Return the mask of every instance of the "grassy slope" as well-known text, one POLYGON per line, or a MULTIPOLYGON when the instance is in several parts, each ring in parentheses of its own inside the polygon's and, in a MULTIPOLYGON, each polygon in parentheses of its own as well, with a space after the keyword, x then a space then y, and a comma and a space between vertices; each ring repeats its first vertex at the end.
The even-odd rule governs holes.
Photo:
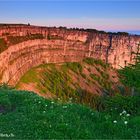
POLYGON ((64 100, 71 98, 76 101, 76 98, 78 102, 83 102, 89 103, 92 98, 94 98, 94 95, 112 95, 118 92, 119 92, 119 90, 116 85, 116 83, 119 84, 117 74, 116 72, 99 60, 95 60, 90 58, 86 58, 81 62, 65 63, 61 65, 50 64, 42 65, 39 66, 30 70, 22 77, 20 81, 17 85, 16 87, 19 89, 31 90, 39 93, 43 95, 50 93, 53 97, 55 96, 60 98, 64 100), (32 88, 28 88, 31 83, 34 87, 32 88), (83 100, 84 97, 84 101, 83 100))
MULTIPOLYGON (((31 92, 23 91, 19 91, 12 89, 7 88, 6 86, 0 87, 0 138, 7 138, 7 137, 15 139, 49 139, 68 138, 83 139, 81 138, 90 139, 88 138, 97 139, 140 139, 140 111, 139 107, 140 101, 140 96, 124 96, 117 94, 114 96, 97 96, 93 96, 88 92, 84 92, 84 90, 76 90, 73 83, 73 76, 77 75, 77 77, 81 76, 85 79, 92 74, 93 79, 96 80, 93 82, 101 82, 94 73, 89 73, 85 76, 82 76, 84 71, 85 66, 87 70, 90 68, 89 72, 92 72, 92 66, 96 67, 98 65, 96 69, 100 69, 100 75, 107 80, 107 77, 101 71, 101 65, 106 71, 108 68, 102 62, 91 59, 87 59, 80 63, 68 63, 64 65, 59 66, 49 65, 44 65, 34 68, 27 73, 21 80, 26 83, 35 82, 39 83, 38 88, 40 84, 44 86, 43 90, 49 90, 58 97, 61 97, 57 99, 67 99, 67 103, 64 103, 63 100, 48 100, 31 92), (74 103, 76 101, 78 103, 84 103, 94 108, 94 110, 84 105, 76 104, 74 103), (73 103, 73 99, 76 99, 73 103), (73 97, 71 100, 71 96, 73 97)), ((100 83, 96 83, 97 86, 100 83)))
POLYGON ((47 100, 33 93, 25 91, 21 91, 0 89, 0 134, 0 138, 5 138, 8 136, 14 139, 38 139, 36 138, 44 139, 51 138, 49 139, 56 138, 74 138, 78 139, 87 138, 85 139, 92 138, 100 139, 111 138, 118 138, 116 139, 125 138, 134 138, 132 139, 140 138, 140 116, 139 118, 140 112, 135 105, 139 105, 140 97, 137 97, 137 99, 134 97, 130 99, 129 97, 116 97, 116 99, 109 99, 106 105, 108 109, 103 112, 99 112, 92 110, 88 107, 70 103, 64 104, 55 101, 47 100), (127 113, 125 113, 120 116, 120 114, 125 106, 126 105, 129 109, 126 108, 127 113), (132 109, 130 116, 126 116, 133 103, 134 106, 130 109, 132 109), (131 105, 128 104, 129 100, 131 100, 131 105), (126 120, 129 124, 124 124, 126 120), (118 123, 114 123, 115 119, 118 123), (117 105, 116 101, 117 99, 117 105))

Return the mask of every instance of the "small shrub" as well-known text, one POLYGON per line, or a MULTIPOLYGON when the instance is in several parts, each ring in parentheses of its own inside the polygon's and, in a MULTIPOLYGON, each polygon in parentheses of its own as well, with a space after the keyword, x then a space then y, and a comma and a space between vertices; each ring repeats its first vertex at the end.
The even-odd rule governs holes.
POLYGON ((140 96, 124 96, 117 94, 116 96, 112 97, 108 97, 105 101, 105 106, 106 110, 115 109, 114 111, 116 111, 120 113, 121 112, 124 110, 126 110, 126 112, 127 112, 134 115, 140 114, 139 106, 140 102, 140 96))
POLYGON ((98 78, 100 77, 94 74, 90 73, 90 77, 96 81, 99 81, 100 78, 98 78))
POLYGON ((85 58, 83 61, 88 64, 91 65, 92 65, 96 64, 97 66, 97 64, 100 65, 105 68, 109 66, 109 64, 107 64, 101 60, 99 59, 89 58, 85 58))
POLYGON ((8 95, 0 94, 0 113, 5 113, 11 109, 11 103, 8 97, 6 96, 8 95))
POLYGON ((95 60, 92 58, 86 58, 82 61, 90 65, 94 65, 95 64, 95 60))
POLYGON ((82 73, 82 71, 83 69, 81 64, 77 62, 72 62, 74 63, 66 63, 66 66, 74 72, 77 73, 82 73))
POLYGON ((0 83, 0 89, 3 90, 10 90, 15 88, 11 86, 6 83, 2 83, 1 85, 0 83))
POLYGON ((91 69, 89 68, 86 69, 90 72, 91 72, 91 69))
POLYGON ((81 76, 85 79, 86 79, 86 75, 83 73, 81 73, 81 76))

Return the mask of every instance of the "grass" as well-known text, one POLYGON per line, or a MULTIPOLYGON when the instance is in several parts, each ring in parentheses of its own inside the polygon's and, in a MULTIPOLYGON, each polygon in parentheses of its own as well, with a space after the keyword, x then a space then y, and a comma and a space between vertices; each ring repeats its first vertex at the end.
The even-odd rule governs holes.
POLYGON ((103 67, 104 68, 106 68, 110 65, 105 63, 101 60, 100 59, 86 58, 85 58, 83 61, 88 64, 93 66, 93 65, 97 64, 95 65, 99 65, 103 67))
POLYGON ((94 65, 94 59, 90 58, 85 58, 83 61, 88 64, 90 65, 94 65))
POLYGON ((58 71, 54 66, 55 65, 51 66, 51 69, 48 69, 44 70, 41 77, 42 77, 41 80, 40 84, 42 85, 38 85, 46 89, 47 90, 48 90, 52 93, 56 95, 60 98, 61 97, 66 98, 66 94, 68 98, 70 95, 73 96, 74 89, 70 88, 69 83, 70 85, 71 80, 69 76, 64 71, 62 72, 58 71))
MULTIPOLYGON (((81 62, 72 62, 70 63, 65 63, 61 65, 49 64, 43 64, 34 68, 33 68, 26 73, 21 79, 19 83, 18 83, 16 87, 18 88, 20 87, 20 83, 27 83, 25 84, 35 83, 35 85, 39 92, 47 95, 48 93, 54 97, 59 98, 64 101, 68 101, 70 97, 74 102, 78 103, 85 104, 95 109, 95 105, 91 102, 89 105, 89 101, 94 100, 94 93, 92 93, 86 89, 84 88, 88 86, 93 87, 91 86, 97 87, 94 92, 99 95, 102 90, 103 94, 109 95, 112 95, 116 93, 112 89, 112 85, 108 78, 109 78, 109 75, 107 74, 107 70, 104 70, 104 68, 100 66, 99 72, 98 76, 92 69, 92 67, 97 67, 97 65, 93 66, 90 66, 85 63, 81 62), (87 69, 89 73, 86 73, 84 69, 87 69)), ((94 61, 94 59, 90 59, 90 61, 94 61)))
POLYGON ((74 63, 66 63, 65 66, 73 71, 73 72, 78 73, 82 73, 82 71, 83 69, 81 64, 77 62, 72 62, 74 63))
POLYGON ((2 89, 1 87, 0 92, 0 134, 1 139, 9 137, 9 139, 140 139, 140 127, 139 122, 140 124, 140 118, 138 114, 140 113, 139 109, 134 105, 139 105, 140 97, 137 97, 137 99, 132 99, 129 103, 133 104, 132 109, 133 112, 129 112, 129 109, 124 110, 124 104, 128 104, 128 99, 124 97, 117 97, 111 100, 107 99, 98 99, 101 103, 105 103, 105 108, 107 105, 107 110, 101 111, 92 110, 86 106, 70 103, 64 103, 57 101, 47 100, 31 92, 24 91, 20 91, 8 89, 2 89), (120 104, 118 103, 123 102, 120 104), (122 113, 122 115, 119 114, 122 113))
POLYGON ((34 82, 38 82, 37 73, 34 68, 30 70, 21 78, 21 80, 22 82, 27 83, 34 82))

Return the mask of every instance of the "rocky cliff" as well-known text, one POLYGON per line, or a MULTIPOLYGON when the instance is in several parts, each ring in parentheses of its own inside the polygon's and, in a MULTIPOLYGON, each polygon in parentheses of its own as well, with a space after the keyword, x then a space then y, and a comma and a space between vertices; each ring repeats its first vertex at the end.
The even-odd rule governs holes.
POLYGON ((140 44, 140 36, 123 34, 114 34, 102 32, 94 31, 83 30, 73 29, 46 27, 41 27, 25 25, 0 25, 0 38, 4 44, 0 45, 1 49, 0 58, 0 82, 7 82, 10 84, 15 85, 19 80, 22 75, 31 68, 40 64, 45 63, 58 63, 67 62, 80 61, 86 57, 91 57, 99 59, 111 64, 115 68, 119 68, 123 67, 129 63, 134 63, 134 59, 135 55, 134 53, 138 53, 140 44))

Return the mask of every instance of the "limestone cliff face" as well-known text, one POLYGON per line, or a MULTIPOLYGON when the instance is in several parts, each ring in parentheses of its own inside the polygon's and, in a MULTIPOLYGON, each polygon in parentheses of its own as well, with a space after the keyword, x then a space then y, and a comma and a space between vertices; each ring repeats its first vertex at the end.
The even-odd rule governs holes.
POLYGON ((91 57, 101 59, 106 62, 111 64, 115 68, 119 68, 123 67, 129 63, 134 63, 133 58, 136 56, 133 52, 137 53, 139 51, 140 41, 140 36, 121 35, 117 35, 109 34, 105 33, 91 32, 76 30, 69 30, 62 28, 52 28, 42 27, 19 25, 14 26, 4 26, 0 27, 0 38, 4 38, 7 36, 25 36, 31 34, 42 34, 44 37, 44 39, 39 39, 29 40, 19 43, 15 45, 8 46, 8 48, 0 54, 0 82, 7 82, 10 84, 14 85, 18 82, 22 75, 26 72, 32 67, 45 63, 59 63, 66 62, 81 61, 85 57, 91 57))

